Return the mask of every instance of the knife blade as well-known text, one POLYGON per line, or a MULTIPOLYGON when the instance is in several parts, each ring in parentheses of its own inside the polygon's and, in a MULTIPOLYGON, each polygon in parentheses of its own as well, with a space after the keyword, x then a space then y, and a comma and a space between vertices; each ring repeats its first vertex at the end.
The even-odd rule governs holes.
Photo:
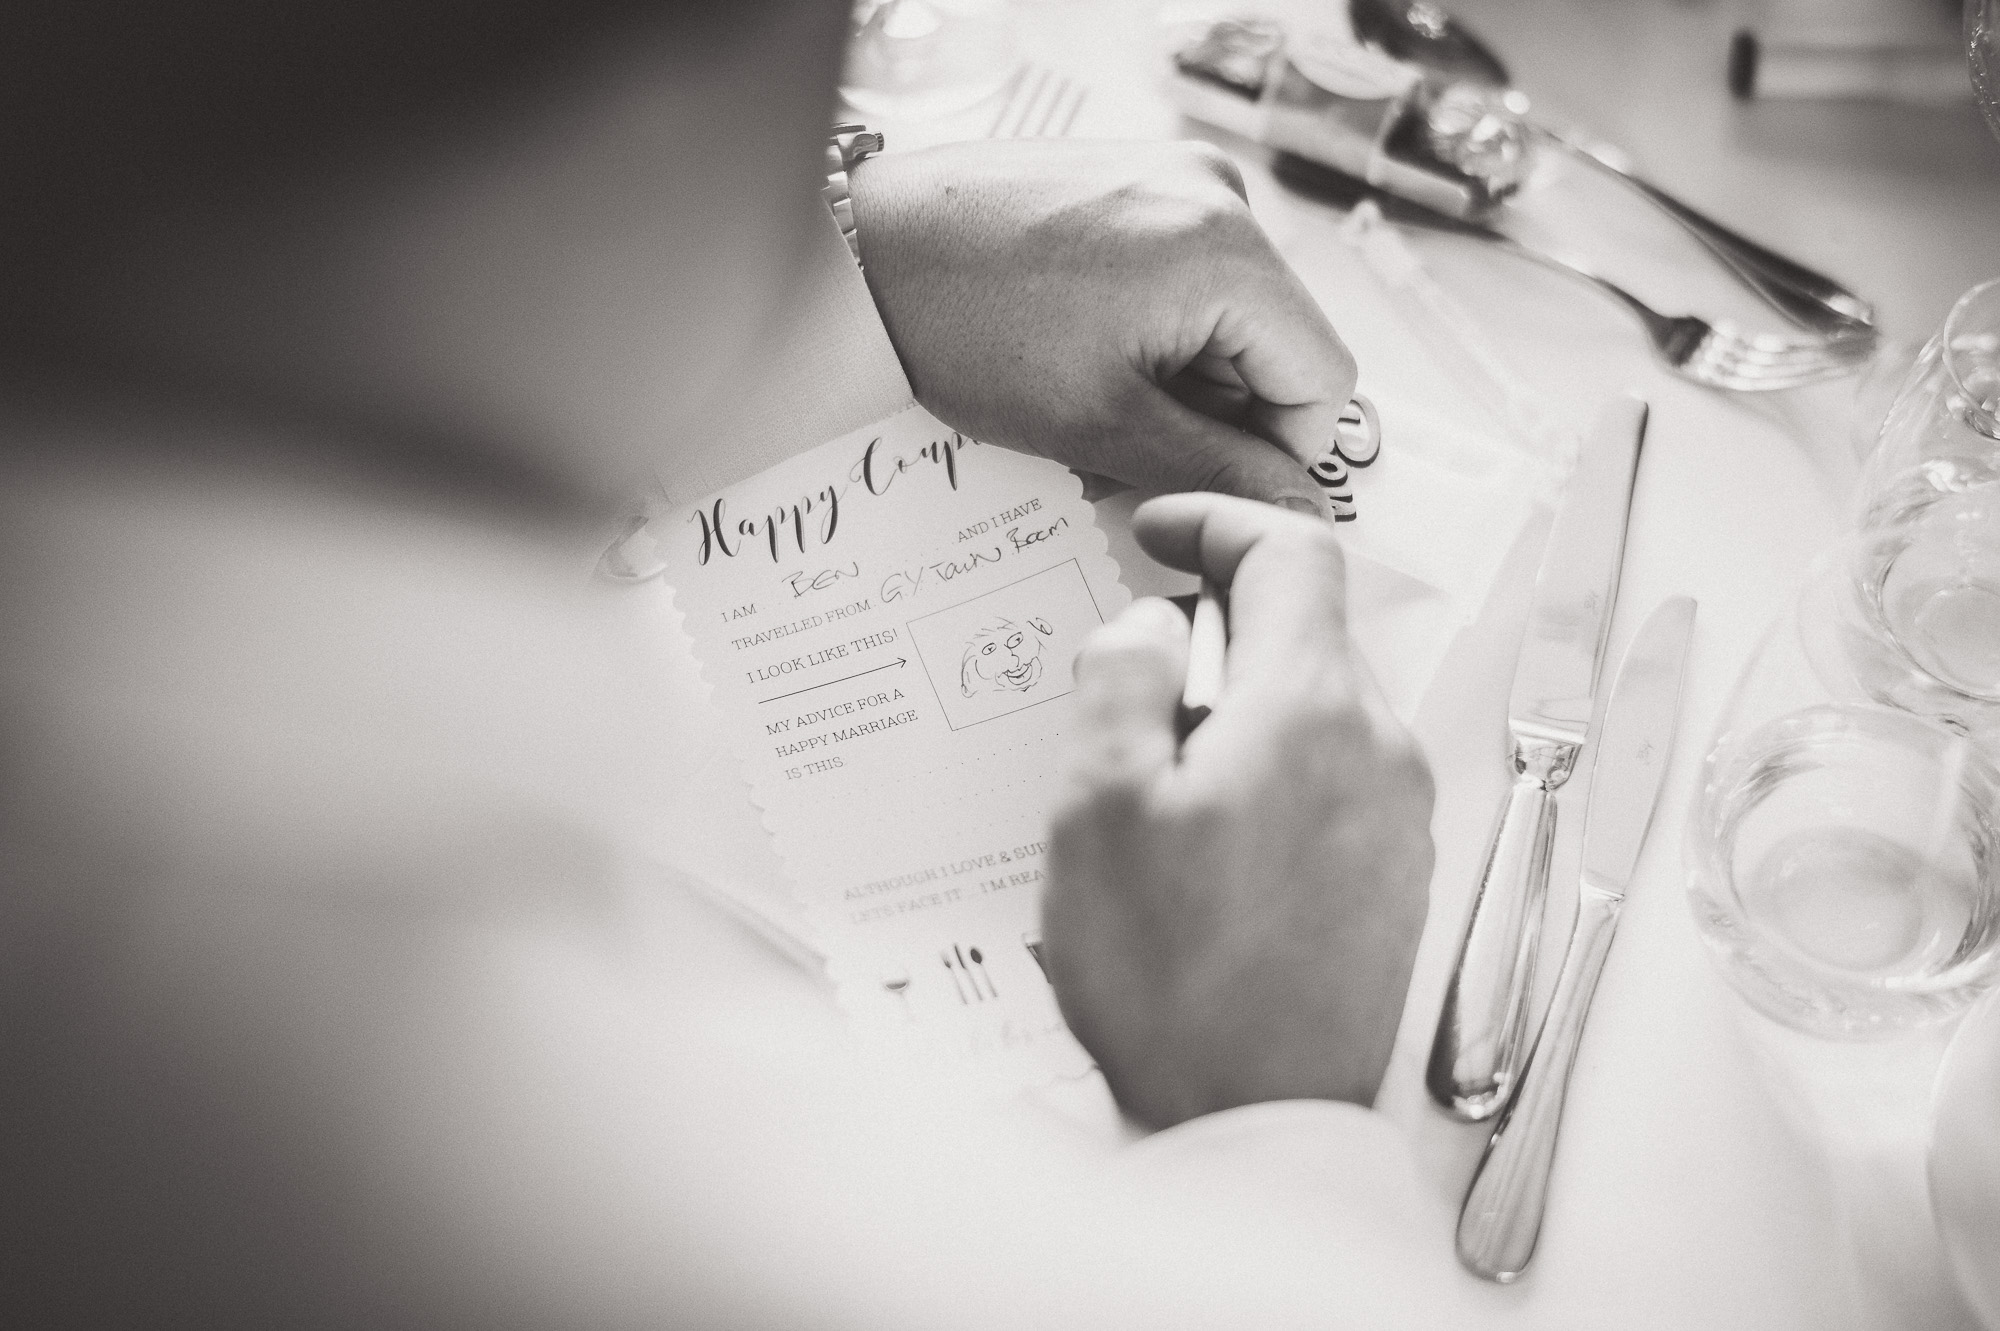
POLYGON ((1518 1074, 1556 817, 1554 792, 1566 782, 1589 733, 1599 670, 1622 565, 1626 523, 1648 413, 1645 402, 1623 397, 1607 405, 1586 437, 1546 544, 1508 706, 1513 784, 1494 829, 1431 1049, 1426 1081, 1433 1098, 1462 1120, 1479 1121, 1500 1110, 1518 1074))
POLYGON ((1592 787, 1586 811, 1582 880, 1587 887, 1623 898, 1630 883, 1658 800, 1670 754, 1686 657, 1697 607, 1692 597, 1670 597, 1652 613, 1626 653, 1605 712, 1592 769, 1592 787))
POLYGON ((1586 440, 1547 543, 1509 703, 1509 724, 1518 744, 1542 740, 1581 745, 1587 734, 1608 626, 1618 586, 1630 500, 1648 417, 1647 404, 1629 397, 1612 402, 1601 414, 1586 440))
POLYGON ((1547 1186, 1569 1078, 1590 1005, 1659 796, 1673 746, 1684 670, 1696 606, 1690 598, 1674 597, 1655 609, 1627 652, 1608 703, 1594 763, 1576 920, 1548 1012, 1522 1074, 1519 1090, 1499 1120, 1465 1200, 1456 1233, 1461 1262, 1478 1274, 1505 1284, 1518 1276, 1533 1256, 1545 1208, 1547 1186))

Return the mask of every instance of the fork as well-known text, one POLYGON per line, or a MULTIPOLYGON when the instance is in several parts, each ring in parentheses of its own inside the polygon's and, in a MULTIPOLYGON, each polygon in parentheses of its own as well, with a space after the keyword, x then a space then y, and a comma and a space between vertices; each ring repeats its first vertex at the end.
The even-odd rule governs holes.
POLYGON ((1003 104, 987 134, 987 138, 1038 138, 1067 136, 1088 94, 1088 88, 1045 66, 1024 65, 1008 84, 1003 104))
POLYGON ((1673 370, 1697 382, 1734 391, 1779 391, 1854 373, 1873 352, 1877 344, 1873 329, 1866 326, 1822 337, 1802 337, 1766 332, 1746 332, 1725 319, 1711 322, 1692 315, 1669 315, 1659 312, 1617 284, 1577 262, 1526 245, 1499 232, 1485 231, 1481 237, 1507 251, 1590 283, 1622 303, 1641 322, 1657 355, 1673 370))
POLYGON ((1723 225, 1622 166, 1603 148, 1576 135, 1539 125, 1537 134, 1577 160, 1621 184, 1680 225, 1750 289, 1783 314, 1811 331, 1832 335, 1857 334, 1865 329, 1873 337, 1873 308, 1828 277, 1772 251, 1723 225))
POLYGON ((1733 391, 1780 391, 1855 372, 1876 348, 1875 330, 1866 324, 1821 338, 1746 332, 1727 321, 1710 322, 1692 315, 1665 315, 1584 264, 1538 249, 1494 229, 1446 215, 1402 199, 1374 191, 1360 181, 1303 158, 1281 153, 1273 168, 1280 180, 1309 195, 1350 206, 1365 198, 1373 198, 1389 220, 1442 233, 1479 240, 1591 284, 1619 301, 1641 322, 1657 355, 1674 371, 1698 383, 1733 391))

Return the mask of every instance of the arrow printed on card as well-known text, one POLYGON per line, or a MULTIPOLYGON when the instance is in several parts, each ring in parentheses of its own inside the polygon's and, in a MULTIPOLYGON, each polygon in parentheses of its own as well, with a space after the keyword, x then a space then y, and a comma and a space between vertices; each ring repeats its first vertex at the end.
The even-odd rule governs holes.
POLYGON ((826 681, 790 692, 759 700, 759 704, 774 702, 866 676, 883 670, 905 667, 908 659, 900 657, 895 661, 833 680, 826 681))

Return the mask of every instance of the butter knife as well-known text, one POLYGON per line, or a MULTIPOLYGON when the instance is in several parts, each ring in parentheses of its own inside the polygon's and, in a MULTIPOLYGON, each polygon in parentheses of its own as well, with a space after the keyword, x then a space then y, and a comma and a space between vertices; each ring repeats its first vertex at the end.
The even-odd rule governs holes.
POLYGON ((1426 1082, 1433 1097, 1456 1116, 1472 1122, 1488 1118, 1502 1107, 1518 1073, 1556 818, 1554 793, 1568 778, 1588 735, 1607 628, 1616 597, 1631 495, 1648 409, 1637 399, 1620 398, 1608 405, 1587 435, 1545 548, 1509 705, 1514 783, 1496 824, 1431 1049, 1426 1082))
POLYGON ((1653 612, 1627 652, 1608 703, 1594 762, 1576 920, 1549 1010, 1521 1078, 1519 1090, 1498 1122, 1464 1203, 1456 1234, 1460 1261, 1475 1273, 1505 1284, 1520 1274, 1533 1255, 1542 1223, 1548 1180, 1568 1081, 1590 1005, 1655 808, 1673 746, 1684 668, 1696 607, 1692 599, 1675 596, 1653 612))

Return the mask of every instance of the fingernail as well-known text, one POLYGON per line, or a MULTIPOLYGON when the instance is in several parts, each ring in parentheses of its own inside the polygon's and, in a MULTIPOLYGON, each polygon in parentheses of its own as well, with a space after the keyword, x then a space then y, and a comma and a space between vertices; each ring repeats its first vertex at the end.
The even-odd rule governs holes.
POLYGON ((1323 518, 1327 515, 1325 509, 1313 500, 1302 496, 1286 496, 1274 500, 1277 506, 1312 517, 1323 518))

